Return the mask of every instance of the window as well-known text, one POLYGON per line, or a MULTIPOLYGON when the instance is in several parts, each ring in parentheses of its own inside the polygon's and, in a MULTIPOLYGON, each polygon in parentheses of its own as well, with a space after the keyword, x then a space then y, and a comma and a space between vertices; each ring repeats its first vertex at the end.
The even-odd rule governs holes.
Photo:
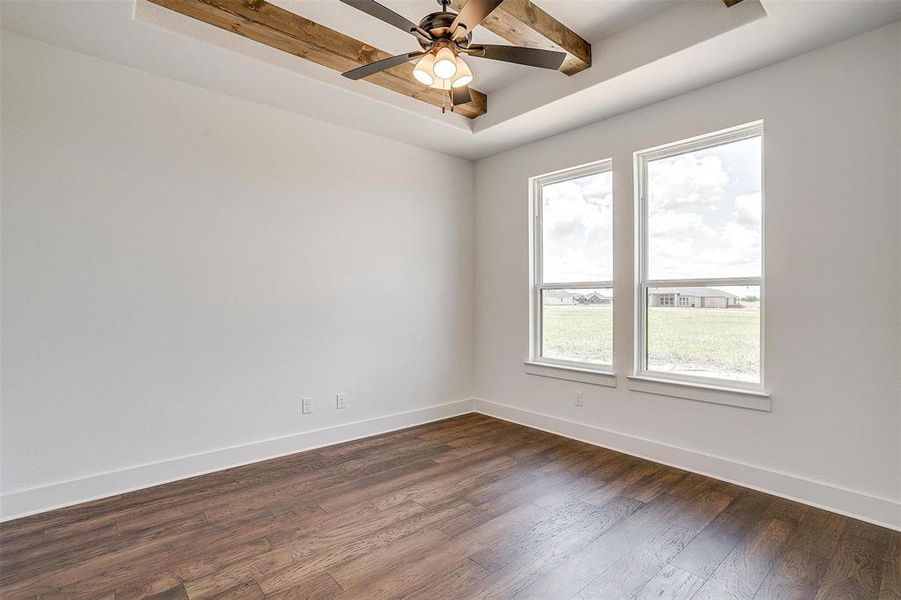
POLYGON ((611 371, 613 360, 613 281, 612 180, 610 160, 532 179, 533 226, 532 231, 533 248, 531 361, 559 366, 605 371, 611 371))
POLYGON ((759 123, 636 154, 639 194, 639 272, 636 374, 645 377, 749 389, 762 389, 762 304, 763 300, 762 221, 762 124, 759 123))

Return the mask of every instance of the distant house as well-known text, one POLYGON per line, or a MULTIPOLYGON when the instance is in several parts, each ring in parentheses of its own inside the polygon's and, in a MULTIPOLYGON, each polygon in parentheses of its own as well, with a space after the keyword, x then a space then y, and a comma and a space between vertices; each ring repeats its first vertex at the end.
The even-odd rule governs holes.
POLYGON ((611 304, 612 297, 602 295, 595 292, 588 294, 569 292, 565 290, 545 290, 542 301, 544 305, 570 305, 583 304, 600 305, 611 304))
POLYGON ((612 298, 605 296, 599 294, 595 292, 590 293, 592 294, 577 296, 575 299, 577 303, 582 304, 609 304, 612 302, 612 298))
POLYGON ((654 307, 716 308, 730 308, 739 306, 739 297, 733 294, 712 288, 654 288, 649 294, 649 306, 654 307))

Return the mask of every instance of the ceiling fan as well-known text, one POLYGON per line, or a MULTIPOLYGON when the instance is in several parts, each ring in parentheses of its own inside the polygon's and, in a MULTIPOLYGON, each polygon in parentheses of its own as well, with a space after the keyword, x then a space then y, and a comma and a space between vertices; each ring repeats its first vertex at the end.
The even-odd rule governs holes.
POLYGON ((426 15, 418 25, 374 0, 340 0, 344 3, 411 34, 417 38, 422 50, 399 55, 370 63, 341 74, 351 80, 358 80, 396 66, 419 59, 413 74, 420 83, 438 89, 447 91, 451 101, 451 107, 470 102, 472 98, 468 86, 473 79, 472 72, 462 59, 462 55, 514 63, 554 70, 559 69, 566 57, 566 53, 525 47, 486 44, 482 45, 471 45, 472 32, 504 0, 468 0, 458 14, 448 11, 449 0, 438 0, 443 10, 426 15))

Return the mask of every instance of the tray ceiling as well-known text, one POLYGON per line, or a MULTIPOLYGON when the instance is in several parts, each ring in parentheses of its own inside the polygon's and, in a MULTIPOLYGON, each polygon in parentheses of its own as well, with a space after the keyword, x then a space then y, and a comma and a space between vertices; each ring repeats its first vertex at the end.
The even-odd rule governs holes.
MULTIPOLYGON (((571 77, 513 65, 471 61, 476 75, 475 87, 489 94, 488 113, 473 120, 442 112, 430 105, 368 83, 348 81, 337 72, 189 18, 143 0, 34 0, 0 2, 2 29, 108 60, 252 101, 467 158, 479 158, 740 74, 851 36, 901 18, 901 0, 876 0, 800 2, 789 0, 746 0, 729 9, 719 0, 630 0, 597 2, 592 0, 535 0, 536 4, 593 44, 592 68, 571 77)), ((416 48, 405 35, 335 0, 273 0, 274 4, 386 50, 399 53, 416 48)), ((384 0, 386 5, 413 20, 434 9, 432 0, 384 0)), ((478 41, 505 44, 489 31, 478 31, 478 41)))

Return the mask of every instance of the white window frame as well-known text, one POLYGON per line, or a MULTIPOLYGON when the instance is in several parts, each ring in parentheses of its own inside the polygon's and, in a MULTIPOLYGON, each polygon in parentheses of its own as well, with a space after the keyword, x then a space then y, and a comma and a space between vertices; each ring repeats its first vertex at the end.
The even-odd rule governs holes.
POLYGON ((637 249, 636 307, 634 372, 633 379, 655 382, 693 385, 710 389, 744 391, 764 395, 765 354, 764 349, 765 282, 764 211, 765 204, 763 166, 763 142, 761 148, 761 276, 756 277, 682 279, 648 279, 648 248, 647 165, 651 161, 752 138, 764 136, 763 122, 759 121, 737 127, 653 148, 635 153, 635 170, 637 197, 636 233, 637 249), (760 377, 758 382, 746 382, 738 380, 687 375, 650 370, 647 365, 647 297, 649 288, 662 287, 710 287, 715 286, 759 286, 760 305, 759 352, 760 377))
MULTIPOLYGON (((611 364, 604 364, 548 358, 542 356, 542 292, 546 290, 575 290, 594 289, 609 290, 613 298, 612 309, 615 313, 616 299, 614 295, 614 283, 612 279, 607 281, 589 281, 558 283, 543 283, 543 190, 544 186, 593 175, 612 172, 613 168, 612 157, 584 165, 530 178, 530 212, 532 219, 530 230, 531 259, 530 278, 530 343, 529 358, 525 364, 537 367, 549 367, 581 373, 610 375, 614 373, 615 350, 611 344, 611 364)), ((584 382, 609 386, 610 380, 589 380, 584 382)), ((615 254, 615 232, 611 227, 612 245, 611 249, 615 254)), ((553 377, 553 373, 531 370, 533 374, 543 375, 553 377)), ((615 340, 615 330, 613 336, 612 345, 615 340)))

